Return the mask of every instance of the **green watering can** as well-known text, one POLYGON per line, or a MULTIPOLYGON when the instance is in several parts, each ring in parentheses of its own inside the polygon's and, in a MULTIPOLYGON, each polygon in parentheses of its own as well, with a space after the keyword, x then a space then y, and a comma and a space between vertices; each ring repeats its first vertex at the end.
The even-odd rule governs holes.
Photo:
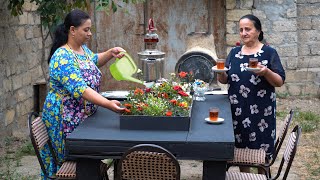
POLYGON ((155 83, 153 82, 146 83, 140 80, 133 77, 131 76, 136 73, 138 69, 136 65, 133 60, 128 53, 124 52, 119 53, 124 55, 121 59, 117 58, 116 59, 114 63, 110 65, 110 70, 112 77, 118 81, 124 80, 138 83, 143 84, 147 87, 150 87, 155 83))

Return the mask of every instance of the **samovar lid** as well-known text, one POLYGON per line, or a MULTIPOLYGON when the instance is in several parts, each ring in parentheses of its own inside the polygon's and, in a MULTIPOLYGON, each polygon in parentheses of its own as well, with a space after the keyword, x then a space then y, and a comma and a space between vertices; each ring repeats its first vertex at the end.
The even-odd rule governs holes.
POLYGON ((161 58, 165 56, 165 53, 158 50, 146 50, 138 53, 139 56, 150 57, 161 58))

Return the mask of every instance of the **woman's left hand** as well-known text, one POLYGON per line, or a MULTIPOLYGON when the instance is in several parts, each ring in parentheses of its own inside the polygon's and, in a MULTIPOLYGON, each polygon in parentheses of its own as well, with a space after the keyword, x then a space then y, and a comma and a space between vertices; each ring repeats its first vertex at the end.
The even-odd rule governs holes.
POLYGON ((260 70, 255 72, 256 74, 260 76, 265 76, 270 70, 265 66, 260 64, 260 63, 256 66, 259 68, 260 68, 260 70))
POLYGON ((115 47, 111 49, 111 53, 113 57, 120 58, 121 58, 125 55, 124 54, 120 54, 120 52, 126 52, 123 48, 119 47, 115 47))

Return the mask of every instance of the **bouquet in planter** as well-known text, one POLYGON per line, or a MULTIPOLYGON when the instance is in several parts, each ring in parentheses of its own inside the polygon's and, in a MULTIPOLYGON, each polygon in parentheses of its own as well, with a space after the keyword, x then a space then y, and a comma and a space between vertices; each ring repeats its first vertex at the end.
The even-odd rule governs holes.
POLYGON ((161 84, 154 86, 150 88, 143 89, 137 88, 131 91, 127 97, 127 99, 124 103, 125 108, 125 115, 138 115, 161 116, 189 116, 190 106, 192 102, 192 97, 184 90, 179 82, 173 81, 177 79, 175 74, 171 74, 170 80, 163 81, 161 84))

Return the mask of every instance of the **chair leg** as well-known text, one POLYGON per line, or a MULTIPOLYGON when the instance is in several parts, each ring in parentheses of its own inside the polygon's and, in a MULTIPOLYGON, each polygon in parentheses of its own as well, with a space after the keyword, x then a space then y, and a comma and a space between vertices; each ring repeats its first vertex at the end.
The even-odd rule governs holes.
POLYGON ((119 159, 114 159, 114 180, 116 180, 120 179, 118 172, 117 167, 119 163, 119 159))

